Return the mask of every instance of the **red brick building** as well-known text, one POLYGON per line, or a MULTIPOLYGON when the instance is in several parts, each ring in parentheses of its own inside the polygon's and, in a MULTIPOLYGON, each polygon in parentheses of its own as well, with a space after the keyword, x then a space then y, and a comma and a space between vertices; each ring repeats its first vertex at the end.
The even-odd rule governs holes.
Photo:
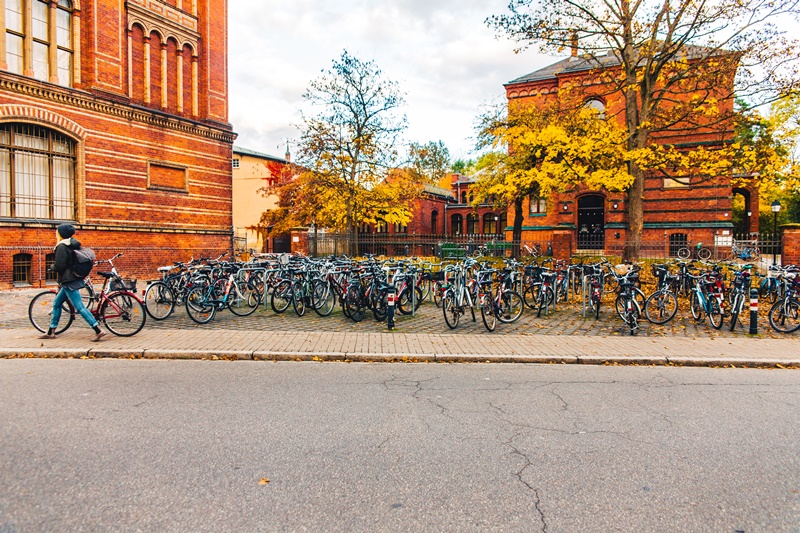
POLYGON ((157 266, 175 260, 230 250, 232 233, 231 163, 234 134, 228 120, 227 37, 227 0, 5 0, 0 19, 5 38, 0 40, 0 288, 43 284, 55 241, 54 227, 65 221, 77 225, 79 240, 95 249, 100 259, 122 250, 127 254, 117 262, 121 271, 140 278, 152 277, 157 266))
MULTIPOLYGON (((706 245, 726 245, 732 237, 732 199, 734 194, 742 194, 750 208, 746 210, 755 213, 748 231, 757 232, 758 196, 745 189, 733 189, 730 176, 719 176, 713 179, 688 178, 688 184, 653 174, 646 178, 644 197, 644 219, 643 248, 662 248, 666 254, 674 253, 680 245, 702 242, 706 245)), ((571 234, 572 250, 616 251, 621 249, 626 239, 627 217, 624 194, 581 189, 545 198, 533 196, 524 203, 523 241, 541 243, 553 240, 554 232, 571 234)), ((508 102, 534 105, 554 97, 562 86, 581 87, 586 104, 609 116, 624 117, 624 102, 619 94, 609 94, 608 87, 597 81, 597 63, 572 54, 573 56, 509 82, 505 87, 508 102)), ((731 127, 680 129, 654 135, 658 143, 671 144, 680 149, 720 146, 732 138, 731 127)), ((610 55, 603 60, 602 69, 618 68, 618 61, 610 55)), ((731 101, 719 104, 730 109, 731 101)))

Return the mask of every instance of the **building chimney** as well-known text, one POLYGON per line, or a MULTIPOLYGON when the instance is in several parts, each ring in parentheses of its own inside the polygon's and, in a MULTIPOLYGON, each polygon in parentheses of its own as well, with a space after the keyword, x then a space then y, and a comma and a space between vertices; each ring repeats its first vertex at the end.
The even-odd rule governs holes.
POLYGON ((572 34, 571 41, 571 56, 573 57, 577 57, 578 55, 578 36, 577 32, 573 32, 572 34))

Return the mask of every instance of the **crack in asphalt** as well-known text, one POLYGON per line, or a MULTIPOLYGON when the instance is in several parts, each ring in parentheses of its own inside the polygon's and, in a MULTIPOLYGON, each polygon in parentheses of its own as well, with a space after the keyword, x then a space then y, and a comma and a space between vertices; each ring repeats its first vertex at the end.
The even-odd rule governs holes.
POLYGON ((540 530, 544 533, 547 533, 547 523, 544 511, 542 507, 542 502, 539 489, 532 485, 524 479, 524 473, 528 468, 534 466, 528 455, 522 452, 514 445, 513 441, 520 434, 516 433, 507 441, 502 443, 511 450, 512 454, 519 456, 524 460, 524 465, 515 474, 519 482, 529 489, 534 495, 534 508, 539 517, 542 525, 540 530))

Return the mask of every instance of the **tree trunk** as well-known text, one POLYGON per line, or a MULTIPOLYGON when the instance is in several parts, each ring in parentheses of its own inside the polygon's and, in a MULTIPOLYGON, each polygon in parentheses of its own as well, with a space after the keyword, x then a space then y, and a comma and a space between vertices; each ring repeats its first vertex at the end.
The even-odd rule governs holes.
POLYGON ((634 182, 627 192, 627 201, 628 231, 625 244, 623 251, 623 260, 633 262, 638 260, 640 255, 641 249, 643 230, 643 216, 644 174, 636 165, 631 165, 631 173, 634 178, 634 182))
POLYGON ((521 197, 514 200, 514 218, 512 236, 512 256, 516 258, 520 257, 520 251, 522 231, 523 215, 523 201, 521 197))

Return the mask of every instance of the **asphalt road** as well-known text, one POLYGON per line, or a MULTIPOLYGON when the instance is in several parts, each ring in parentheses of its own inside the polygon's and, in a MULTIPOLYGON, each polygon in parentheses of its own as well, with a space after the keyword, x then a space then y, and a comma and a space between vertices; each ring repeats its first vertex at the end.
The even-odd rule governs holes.
POLYGON ((39 531, 644 531, 798 532, 800 523, 800 371, 552 365, 275 363, 262 362, 32 359, 0 361, 0 533, 39 531))

